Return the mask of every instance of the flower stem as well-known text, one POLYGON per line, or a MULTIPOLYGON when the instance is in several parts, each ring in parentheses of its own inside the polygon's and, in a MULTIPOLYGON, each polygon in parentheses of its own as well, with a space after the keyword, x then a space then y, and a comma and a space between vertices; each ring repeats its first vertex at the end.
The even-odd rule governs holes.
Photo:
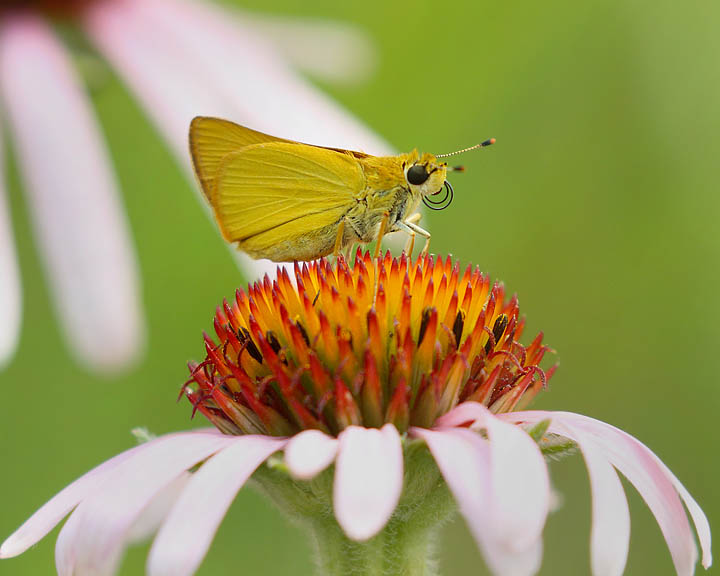
POLYGON ((353 541, 344 534, 334 517, 332 500, 334 471, 330 468, 309 482, 294 481, 287 473, 281 459, 273 459, 257 470, 253 478, 256 488, 267 496, 294 521, 310 534, 315 545, 317 572, 318 576, 438 576, 433 556, 437 530, 456 511, 455 503, 430 453, 422 442, 404 441, 404 480, 403 493, 393 515, 387 524, 377 535, 365 542, 353 541))
POLYGON ((313 531, 316 548, 317 576, 385 576, 390 574, 398 576, 436 576, 435 562, 432 560, 431 537, 436 530, 426 530, 421 534, 401 522, 391 522, 381 533, 366 542, 356 542, 347 538, 339 527, 330 523, 318 523, 313 531))

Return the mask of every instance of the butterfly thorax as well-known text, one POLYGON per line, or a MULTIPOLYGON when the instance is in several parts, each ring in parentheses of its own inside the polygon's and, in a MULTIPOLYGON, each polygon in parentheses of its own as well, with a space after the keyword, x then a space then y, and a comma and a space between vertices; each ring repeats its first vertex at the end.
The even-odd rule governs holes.
POLYGON ((388 215, 388 230, 397 222, 416 210, 422 196, 410 186, 405 177, 405 168, 418 153, 412 153, 390 157, 370 157, 359 159, 365 179, 365 186, 357 197, 357 206, 346 216, 359 239, 366 242, 374 240, 379 226, 386 214, 388 215))

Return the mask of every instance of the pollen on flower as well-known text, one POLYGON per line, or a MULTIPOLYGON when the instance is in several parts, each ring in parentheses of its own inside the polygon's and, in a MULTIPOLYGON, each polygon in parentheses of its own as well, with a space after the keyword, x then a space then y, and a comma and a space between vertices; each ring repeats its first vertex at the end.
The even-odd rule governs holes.
POLYGON ((353 267, 340 257, 335 264, 326 259, 295 265, 295 282, 284 268, 279 268, 275 281, 268 277, 236 293, 235 299, 218 307, 214 320, 215 339, 205 334, 206 359, 200 364, 190 363, 191 378, 182 389, 195 408, 224 433, 289 435, 303 429, 318 429, 334 435, 351 424, 377 428, 390 421, 402 432, 410 426, 431 427, 435 420, 463 401, 478 401, 496 413, 511 411, 527 404, 547 382, 555 368, 544 371, 538 366, 548 348, 542 344, 541 333, 526 347, 519 343, 525 320, 519 317, 517 296, 507 299, 504 288, 470 265, 461 272, 458 262, 425 256, 412 261, 405 255, 395 259, 388 254, 376 260, 358 250, 353 267))

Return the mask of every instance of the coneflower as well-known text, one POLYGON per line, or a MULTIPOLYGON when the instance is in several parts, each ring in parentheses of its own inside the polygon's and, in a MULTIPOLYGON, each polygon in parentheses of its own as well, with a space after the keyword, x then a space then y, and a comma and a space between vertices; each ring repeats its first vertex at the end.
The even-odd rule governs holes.
POLYGON ((709 525, 699 506, 661 461, 643 444, 612 426, 574 413, 518 410, 542 390, 553 371, 539 368, 546 349, 538 335, 527 347, 518 343, 524 327, 515 297, 507 299, 503 287, 471 267, 463 269, 449 259, 372 258, 359 252, 352 268, 341 258, 334 264, 324 260, 296 266, 294 279, 284 270, 253 285, 216 310, 213 338, 205 336, 206 360, 190 366, 191 378, 181 391, 219 431, 194 431, 159 437, 115 457, 73 483, 45 505, 0 547, 0 558, 22 553, 72 511, 58 538, 56 559, 59 575, 114 574, 130 537, 158 530, 147 564, 151 576, 190 576, 199 566, 230 503, 251 475, 256 486, 314 537, 319 575, 435 575, 431 546, 438 527, 456 508, 466 520, 492 572, 500 576, 533 575, 540 568, 543 529, 550 506, 550 484, 544 454, 577 446, 585 458, 593 488, 592 573, 611 576, 623 573, 629 544, 629 512, 616 468, 638 489, 660 524, 679 576, 692 575, 698 552, 683 501, 695 523, 706 568, 711 563, 709 525))

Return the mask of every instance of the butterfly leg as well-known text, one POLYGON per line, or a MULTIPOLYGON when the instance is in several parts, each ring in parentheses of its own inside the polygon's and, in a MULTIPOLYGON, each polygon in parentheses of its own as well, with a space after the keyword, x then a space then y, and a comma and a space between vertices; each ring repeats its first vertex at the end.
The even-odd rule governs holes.
POLYGON ((344 252, 344 254, 346 261, 350 262, 352 259, 352 255, 355 253, 356 249, 356 244, 353 242, 349 242, 344 252))
POLYGON ((415 240, 415 236, 416 236, 414 232, 410 232, 408 235, 408 240, 405 246, 404 251, 408 256, 411 256, 413 252, 414 248, 415 240))
POLYGON ((416 212, 412 214, 412 215, 405 219, 405 222, 414 224, 418 224, 422 217, 422 215, 420 212, 416 212))
POLYGON ((337 258, 341 253, 343 243, 345 226, 345 217, 339 223, 333 251, 333 255, 337 258))
POLYGON ((396 227, 409 233, 413 237, 417 234, 425 238, 426 240, 425 244, 421 253, 422 256, 426 255, 428 252, 431 235, 430 233, 408 219, 397 223, 396 227))
MULTIPOLYGON (((407 231, 409 237, 404 250, 406 254, 411 255, 414 249, 415 240, 416 234, 411 231, 407 231)), ((404 221, 410 224, 417 224, 420 220, 423 215, 419 212, 415 212, 404 221)))
POLYGON ((381 222, 378 234, 376 238, 376 244, 374 256, 375 260, 379 257, 381 250, 381 243, 382 239, 388 230, 389 214, 388 212, 384 212, 382 221, 381 222))

